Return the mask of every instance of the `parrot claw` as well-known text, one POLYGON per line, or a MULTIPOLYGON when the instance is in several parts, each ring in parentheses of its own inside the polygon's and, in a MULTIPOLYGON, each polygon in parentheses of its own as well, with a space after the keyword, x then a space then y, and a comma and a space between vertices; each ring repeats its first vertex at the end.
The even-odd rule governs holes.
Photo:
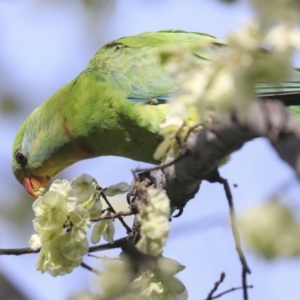
POLYGON ((172 218, 176 218, 180 217, 183 213, 184 209, 183 207, 179 208, 178 209, 178 213, 170 217, 172 218))
POLYGON ((135 186, 134 188, 135 180, 133 180, 130 185, 128 191, 127 195, 126 193, 126 198, 128 205, 131 205, 134 200, 135 200, 137 193, 135 186))
POLYGON ((128 192, 126 196, 126 198, 127 202, 130 206, 135 199, 137 195, 137 190, 135 185, 137 182, 141 182, 145 180, 147 180, 147 182, 146 186, 149 186, 154 183, 153 182, 152 178, 149 177, 149 171, 144 171, 139 173, 135 173, 133 170, 134 178, 130 185, 129 186, 128 192))

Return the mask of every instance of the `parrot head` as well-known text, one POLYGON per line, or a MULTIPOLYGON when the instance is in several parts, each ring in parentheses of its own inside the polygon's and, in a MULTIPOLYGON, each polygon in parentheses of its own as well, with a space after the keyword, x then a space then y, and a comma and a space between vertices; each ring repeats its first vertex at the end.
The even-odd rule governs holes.
POLYGON ((17 148, 17 149, 13 151, 12 164, 13 173, 17 179, 24 187, 29 194, 34 197, 38 197, 44 193, 52 176, 44 173, 42 169, 31 168, 32 160, 30 154, 25 151, 21 148, 17 148))
POLYGON ((45 117, 43 113, 40 112, 38 107, 24 122, 20 128, 15 138, 12 153, 12 169, 16 178, 24 187, 29 194, 34 197, 37 197, 43 194, 46 190, 52 177, 68 166, 74 162, 64 158, 67 156, 63 154, 68 152, 58 145, 61 139, 58 133, 52 130, 48 120, 45 121, 45 117))
POLYGON ((30 131, 34 131, 34 127, 31 121, 31 116, 29 116, 20 128, 18 132, 14 141, 12 155, 12 166, 13 172, 18 181, 21 183, 29 194, 34 197, 38 197, 44 193, 52 176, 51 171, 49 174, 43 169, 42 165, 42 161, 39 162, 36 155, 34 155, 38 147, 37 142, 32 139, 33 136, 30 131), (32 147, 34 143, 34 147, 32 147))
POLYGON ((30 168, 27 164, 27 159, 25 155, 20 151, 18 151, 15 155, 15 159, 13 167, 13 171, 17 179, 24 187, 29 194, 35 198, 42 195, 45 192, 51 177, 47 176, 43 176, 35 175, 31 173, 30 168))

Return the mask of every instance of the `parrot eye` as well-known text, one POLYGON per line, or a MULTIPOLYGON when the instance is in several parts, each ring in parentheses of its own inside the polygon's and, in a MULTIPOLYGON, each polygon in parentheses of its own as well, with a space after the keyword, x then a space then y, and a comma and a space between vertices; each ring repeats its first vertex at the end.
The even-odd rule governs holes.
POLYGON ((17 153, 16 151, 15 158, 17 162, 18 163, 23 166, 25 166, 27 164, 27 160, 25 156, 20 152, 18 151, 17 153))

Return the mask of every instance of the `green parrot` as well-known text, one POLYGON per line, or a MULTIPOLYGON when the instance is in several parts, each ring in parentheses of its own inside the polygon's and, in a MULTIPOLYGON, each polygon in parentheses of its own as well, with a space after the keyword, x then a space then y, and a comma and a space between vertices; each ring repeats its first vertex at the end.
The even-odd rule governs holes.
MULTIPOLYGON (((208 41, 211 45, 194 53, 200 64, 208 61, 216 49, 225 49, 226 43, 208 34, 179 31, 162 31, 144 33, 133 36, 121 38, 104 45, 91 60, 86 69, 79 74, 75 79, 65 85, 45 102, 31 113, 21 126, 14 141, 12 155, 12 169, 17 179, 25 188, 30 195, 37 197, 43 193, 47 187, 51 178, 64 169, 80 160, 109 155, 126 157, 134 160, 157 164, 152 156, 162 139, 159 133, 159 126, 166 116, 169 98, 180 88, 161 65, 157 50, 166 45, 172 43, 188 46, 200 41, 208 41)), ((292 79, 284 83, 279 87, 272 87, 261 84, 257 87, 257 95, 280 98, 287 106, 297 102, 300 92, 300 73, 295 71, 292 79)))

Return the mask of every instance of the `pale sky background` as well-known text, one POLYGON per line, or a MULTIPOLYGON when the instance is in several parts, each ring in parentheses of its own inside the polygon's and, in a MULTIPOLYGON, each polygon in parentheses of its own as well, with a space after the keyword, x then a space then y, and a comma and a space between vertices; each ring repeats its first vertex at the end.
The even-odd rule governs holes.
MULTIPOLYGON (((0 105, 6 99, 12 99, 19 105, 19 111, 14 113, 0 113, 0 175, 0 248, 25 247, 33 230, 31 221, 34 217, 31 208, 32 201, 14 178, 10 168, 11 145, 18 128, 26 116, 60 87, 76 76, 86 65, 94 53, 105 43, 116 38, 141 32, 168 29, 179 29, 209 33, 224 39, 228 32, 242 25, 251 16, 251 10, 246 1, 239 1, 239 4, 227 5, 215 0, 115 0, 114 4, 108 0, 104 11, 94 7, 87 10, 79 0, 22 0, 0 0, 0 105)), ((205 298, 222 271, 228 275, 219 289, 220 292, 231 287, 241 286, 241 268, 235 249, 230 229, 227 203, 221 185, 204 183, 197 197, 188 204, 182 217, 171 222, 172 230, 164 255, 180 261, 186 268, 178 276, 186 286, 191 300, 205 298)), ((289 167, 278 159, 277 155, 265 140, 257 140, 249 143, 231 157, 231 161, 221 169, 221 174, 232 183, 237 183, 239 188, 233 189, 234 199, 238 213, 257 203, 266 200, 277 189, 295 176, 289 167)), ((18 256, 0 256, 0 271, 19 288, 31 300, 65 300, 70 293, 92 289, 94 277, 91 273, 81 268, 76 269, 72 274, 61 277, 54 278, 47 274, 42 275, 35 270, 37 254, 18 256)), ((300 299, 300 286, 299 281, 300 259, 279 259, 269 262, 248 251, 246 255, 253 273, 247 281, 255 287, 249 291, 250 299, 295 300, 300 299)), ((131 169, 144 164, 121 158, 104 157, 79 163, 71 167, 58 177, 70 179, 83 173, 88 173, 95 177, 103 187, 122 181, 131 182, 131 169)), ((234 292, 220 299, 242 299, 242 292, 234 292)), ((290 197, 297 200, 300 190, 295 185, 289 192, 290 197)), ((84 259, 88 264, 97 266, 98 262, 94 259, 84 259)), ((112 251, 99 254, 110 256, 117 255, 119 251, 112 251)), ((124 230, 118 225, 117 237, 124 236, 124 230)))

